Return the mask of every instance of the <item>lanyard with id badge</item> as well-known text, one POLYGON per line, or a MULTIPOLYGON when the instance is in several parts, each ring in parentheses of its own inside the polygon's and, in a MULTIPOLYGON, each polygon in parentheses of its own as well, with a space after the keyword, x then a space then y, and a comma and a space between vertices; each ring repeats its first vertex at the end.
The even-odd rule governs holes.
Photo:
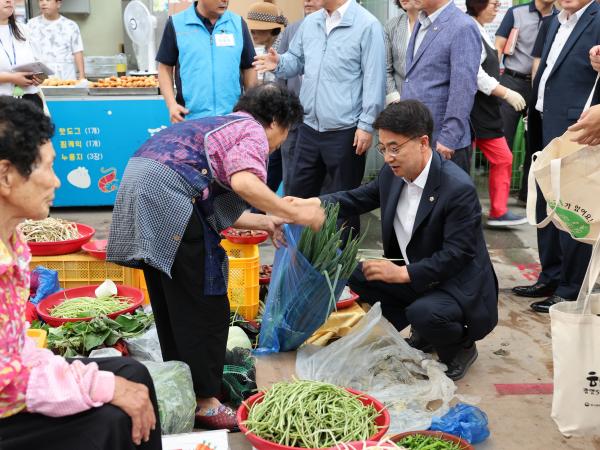
MULTIPOLYGON (((4 42, 0 38, 0 44, 9 62, 9 66, 15 66, 17 61, 16 55, 16 51, 14 42, 14 38, 11 30, 9 28, 10 41, 12 52, 12 59, 9 51, 5 46, 4 42)), ((19 86, 15 85, 12 93, 13 97, 21 98, 26 92, 19 86)))
POLYGON ((217 47, 231 47, 235 46, 235 42, 234 35, 230 33, 221 32, 214 35, 215 43, 217 47))

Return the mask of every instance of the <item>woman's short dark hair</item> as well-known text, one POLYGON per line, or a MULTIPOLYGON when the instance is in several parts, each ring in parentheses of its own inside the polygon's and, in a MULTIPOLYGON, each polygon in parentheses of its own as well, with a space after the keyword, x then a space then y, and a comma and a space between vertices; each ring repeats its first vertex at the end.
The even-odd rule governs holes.
POLYGON ((476 18, 483 10, 487 8, 489 4, 489 0, 466 0, 466 10, 468 14, 476 18))
POLYGON ((16 167, 17 171, 24 177, 28 178, 40 156, 40 147, 51 139, 54 132, 54 127, 50 120, 39 107, 27 100, 13 98, 12 96, 0 96, 0 160, 7 160, 16 167))
POLYGON ((303 115, 303 108, 298 97, 286 88, 274 83, 267 83, 255 87, 247 91, 241 96, 233 110, 234 112, 241 111, 249 113, 259 122, 264 126, 267 126, 274 122, 285 128, 302 121, 303 115))
POLYGON ((383 110, 374 122, 373 127, 378 130, 383 129, 407 137, 417 137, 427 135, 431 143, 433 128, 433 119, 431 113, 427 107, 419 101, 413 100, 408 100, 390 104, 383 110))

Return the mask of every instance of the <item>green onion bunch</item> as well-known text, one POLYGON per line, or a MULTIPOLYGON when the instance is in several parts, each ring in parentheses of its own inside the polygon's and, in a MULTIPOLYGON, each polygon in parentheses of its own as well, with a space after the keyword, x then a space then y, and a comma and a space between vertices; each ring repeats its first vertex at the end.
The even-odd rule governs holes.
POLYGON ((353 237, 351 228, 346 245, 342 250, 342 242, 341 237, 346 227, 337 228, 337 223, 340 207, 338 203, 335 204, 326 204, 325 209, 326 219, 322 228, 317 233, 308 227, 304 228, 300 238, 298 249, 317 271, 327 273, 329 279, 348 279, 358 263, 357 259, 358 251, 364 237, 353 237))

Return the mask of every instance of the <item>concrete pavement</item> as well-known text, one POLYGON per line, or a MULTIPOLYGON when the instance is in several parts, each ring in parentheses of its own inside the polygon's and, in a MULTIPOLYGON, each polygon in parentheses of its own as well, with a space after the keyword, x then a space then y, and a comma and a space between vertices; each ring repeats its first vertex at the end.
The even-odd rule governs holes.
MULTIPOLYGON (((552 383, 552 362, 549 317, 532 312, 529 307, 530 300, 512 296, 509 289, 518 284, 527 284, 535 282, 539 269, 536 246, 535 229, 527 225, 506 231, 485 229, 486 240, 500 284, 500 321, 494 332, 478 344, 479 357, 465 378, 457 383, 461 394, 480 398, 478 406, 489 415, 491 435, 489 439, 475 448, 483 450, 550 450, 561 449, 584 450, 600 450, 600 438, 575 438, 567 439, 560 435, 550 417, 551 397, 548 384, 552 383)), ((295 353, 287 353, 258 359, 257 372, 259 388, 264 388, 272 383, 293 376, 295 353)), ((111 214, 109 208, 94 209, 65 209, 53 211, 53 215, 90 224, 97 229, 97 238, 107 237, 111 214)), ((364 244, 365 248, 381 248, 378 211, 363 217, 363 224, 368 220, 372 222, 368 236, 364 244)), ((250 446, 242 435, 238 433, 230 435, 231 448, 235 450, 249 450, 250 446)), ((266 243, 260 246, 262 263, 271 263, 273 255, 272 247, 266 243)), ((511 208, 516 212, 524 213, 523 209, 513 204, 511 208)), ((487 201, 484 197, 482 201, 485 211, 487 201)))

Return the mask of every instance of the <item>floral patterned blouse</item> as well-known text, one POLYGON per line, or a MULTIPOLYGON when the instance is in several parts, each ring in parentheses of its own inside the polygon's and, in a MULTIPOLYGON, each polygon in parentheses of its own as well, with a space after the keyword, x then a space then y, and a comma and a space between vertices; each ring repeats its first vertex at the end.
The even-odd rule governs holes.
POLYGON ((30 279, 29 264, 31 256, 28 246, 16 232, 10 239, 11 250, 0 240, 0 343, 1 347, 0 356, 0 418, 15 414, 25 408, 25 394, 27 382, 29 375, 28 370, 23 364, 19 356, 24 345, 25 327, 25 312, 26 304, 29 294, 29 283, 30 279))
POLYGON ((111 401, 114 393, 114 374, 99 370, 96 363, 84 364, 78 360, 70 364, 63 358, 54 354, 49 350, 36 348, 32 339, 26 337, 27 323, 25 319, 26 304, 29 297, 30 274, 29 267, 31 256, 28 246, 19 232, 15 232, 11 237, 9 243, 10 248, 0 240, 0 419, 14 415, 25 409, 29 411, 56 417, 74 414, 111 401))

